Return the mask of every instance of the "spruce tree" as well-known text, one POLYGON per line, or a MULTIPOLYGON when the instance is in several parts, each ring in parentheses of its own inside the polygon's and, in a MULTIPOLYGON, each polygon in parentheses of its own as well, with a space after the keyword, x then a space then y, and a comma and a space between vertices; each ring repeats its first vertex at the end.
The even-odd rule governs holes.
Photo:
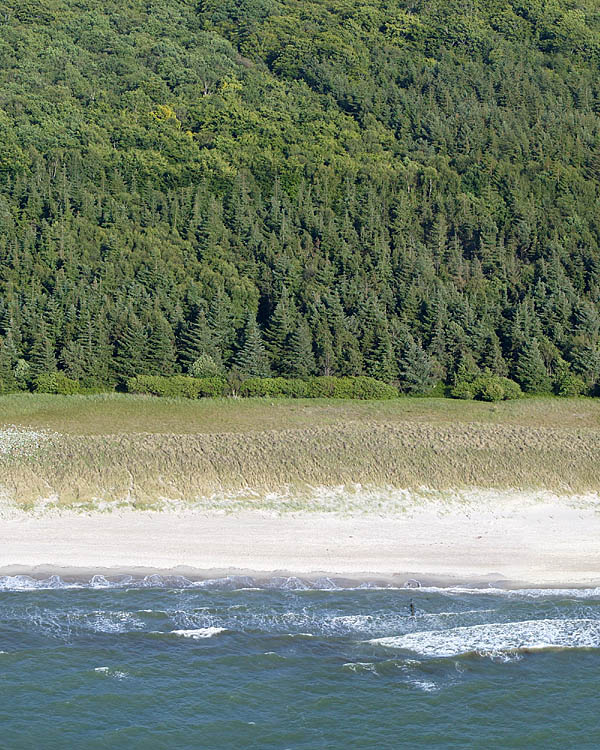
POLYGON ((114 366, 117 377, 122 381, 128 378, 147 373, 147 365, 148 341, 146 329, 138 317, 133 312, 129 312, 126 318, 126 322, 121 334, 116 341, 114 366))
POLYGON ((99 316, 93 319, 88 313, 80 323, 77 337, 68 341, 66 345, 61 352, 60 359, 65 372, 70 377, 81 382, 84 386, 94 386, 111 384, 110 370, 112 362, 112 353, 104 320, 99 316))
POLYGON ((573 349, 571 353, 573 371, 582 377, 588 386, 592 387, 600 382, 600 346, 591 344, 577 344, 573 349))
POLYGON ((42 318, 34 335, 34 342, 29 354, 28 360, 30 364, 31 377, 34 378, 41 374, 55 372, 57 363, 53 345, 48 334, 47 328, 42 318))
POLYGON ((269 360, 255 316, 250 313, 242 337, 241 347, 234 359, 234 368, 242 375, 250 377, 269 377, 271 373, 269 364, 269 360))
POLYGON ((180 360, 184 369, 186 372, 195 361, 204 354, 211 357, 214 361, 220 364, 221 358, 219 347, 217 343, 217 337, 210 328, 203 310, 199 310, 191 323, 187 324, 179 338, 179 344, 178 348, 180 360))
POLYGON ((231 300, 223 291, 214 296, 210 304, 208 316, 208 322, 219 357, 223 362, 228 363, 231 359, 233 351, 236 335, 231 308, 231 300))
POLYGON ((300 319, 295 329, 289 337, 288 347, 284 357, 282 372, 286 375, 293 377, 304 378, 315 374, 316 368, 316 363, 313 350, 313 342, 311 333, 308 324, 304 319, 300 319))
POLYGON ((159 312, 155 311, 151 319, 146 358, 147 362, 147 370, 149 374, 168 376, 174 373, 176 365, 176 354, 174 337, 172 329, 163 315, 159 312))
POLYGON ((398 374, 394 353, 388 328, 384 321, 380 321, 374 331, 374 339, 370 349, 365 356, 365 369, 368 375, 383 381, 389 382, 396 378, 398 374))
POLYGON ((398 363, 399 373, 399 381, 401 390, 410 393, 424 393, 433 387, 436 382, 436 368, 435 363, 432 359, 412 337, 409 337, 403 351, 398 363))
POLYGON ((15 366, 19 360, 19 351, 13 339, 11 330, 10 329, 0 343, 0 392, 10 392, 18 389, 14 373, 15 366))
POLYGON ((267 349, 268 349, 273 370, 278 374, 283 372, 285 368, 284 359, 288 344, 288 340, 294 327, 295 311, 289 297, 286 287, 283 287, 282 293, 269 322, 269 326, 265 335, 267 349))
POLYGON ((545 393, 550 391, 550 381, 544 361, 541 354, 537 339, 533 338, 525 341, 517 355, 516 364, 514 373, 515 379, 521 386, 525 392, 538 393, 545 393))
POLYGON ((493 330, 488 330, 485 334, 480 348, 481 352, 479 363, 482 369, 486 369, 496 375, 502 376, 506 376, 508 372, 507 364, 503 357, 498 337, 493 330))

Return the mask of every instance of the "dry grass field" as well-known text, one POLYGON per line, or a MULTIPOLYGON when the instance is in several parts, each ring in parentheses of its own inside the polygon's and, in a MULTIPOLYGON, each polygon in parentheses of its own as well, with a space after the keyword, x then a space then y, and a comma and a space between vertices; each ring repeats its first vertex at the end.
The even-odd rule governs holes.
POLYGON ((123 502, 149 508, 162 499, 224 503, 226 507, 253 504, 276 492, 309 498, 313 487, 352 485, 383 488, 449 490, 478 488, 545 490, 568 494, 600 491, 600 401, 588 399, 532 399, 494 404, 437 399, 405 398, 385 402, 237 399, 187 401, 120 395, 62 397, 24 394, 0 397, 0 489, 9 501, 28 506, 46 497, 61 505, 123 502))

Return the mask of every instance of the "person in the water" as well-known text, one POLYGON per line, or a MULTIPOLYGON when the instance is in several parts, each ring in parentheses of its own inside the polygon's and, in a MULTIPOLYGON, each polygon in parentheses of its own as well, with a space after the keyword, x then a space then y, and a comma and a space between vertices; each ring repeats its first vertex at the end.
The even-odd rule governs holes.
POLYGON ((415 607, 412 599, 411 598, 409 605, 410 616, 413 617, 415 616, 415 607))

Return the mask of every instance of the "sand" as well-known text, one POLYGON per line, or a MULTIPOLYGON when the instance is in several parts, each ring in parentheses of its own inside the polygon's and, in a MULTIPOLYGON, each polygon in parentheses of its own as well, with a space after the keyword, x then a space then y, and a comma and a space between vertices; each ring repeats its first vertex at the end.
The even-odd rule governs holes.
POLYGON ((568 498, 533 499, 517 493, 508 496, 486 492, 481 502, 441 504, 426 503, 405 512, 387 515, 349 515, 310 512, 277 514, 260 510, 226 514, 193 509, 158 512, 127 510, 86 513, 72 511, 28 513, 15 510, 0 519, 0 574, 76 575, 123 573, 175 572, 204 578, 226 573, 264 576, 286 574, 313 577, 326 575, 355 580, 383 580, 401 583, 414 578, 425 584, 491 583, 506 587, 527 586, 600 586, 600 516, 597 498, 576 501, 568 498))

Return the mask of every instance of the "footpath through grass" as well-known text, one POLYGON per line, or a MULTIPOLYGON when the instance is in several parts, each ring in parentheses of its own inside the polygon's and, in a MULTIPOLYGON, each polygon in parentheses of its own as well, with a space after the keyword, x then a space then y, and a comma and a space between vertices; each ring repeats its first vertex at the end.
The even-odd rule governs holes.
POLYGON ((295 493, 309 500, 313 487, 364 486, 374 488, 453 490, 477 488, 548 490, 563 494, 600 491, 600 402, 589 399, 530 399, 494 404, 436 399, 403 398, 390 401, 223 399, 191 401, 120 395, 70 397, 22 394, 0 397, 0 493, 16 504, 29 505, 47 497, 63 505, 123 502, 147 508, 164 500, 213 502, 215 496, 233 498, 224 504, 232 510, 271 493, 295 493))

